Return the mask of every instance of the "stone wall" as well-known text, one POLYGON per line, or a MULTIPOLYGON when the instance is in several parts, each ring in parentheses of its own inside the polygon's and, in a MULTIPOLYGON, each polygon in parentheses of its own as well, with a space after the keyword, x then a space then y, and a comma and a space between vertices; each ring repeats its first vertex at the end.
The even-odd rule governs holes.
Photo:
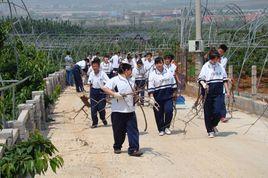
MULTIPOLYGON (((60 85, 63 90, 66 86, 65 83, 66 79, 65 77, 66 75, 65 70, 61 70, 61 71, 50 74, 45 80, 45 91, 32 91, 32 99, 25 102, 27 103, 19 104, 18 106, 19 114, 17 119, 13 121, 7 121, 7 128, 0 131, 0 143, 10 145, 14 144, 20 141, 27 140, 29 136, 29 133, 33 132, 35 129, 42 130, 46 129, 46 122, 48 113, 45 107, 45 95, 51 96, 57 85, 60 85)), ((0 147, 0 159, 2 156, 4 148, 0 147)))

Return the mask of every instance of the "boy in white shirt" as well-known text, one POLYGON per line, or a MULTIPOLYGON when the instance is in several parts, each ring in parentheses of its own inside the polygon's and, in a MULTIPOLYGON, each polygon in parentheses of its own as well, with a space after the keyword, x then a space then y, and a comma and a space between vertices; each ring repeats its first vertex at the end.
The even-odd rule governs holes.
POLYGON ((139 133, 138 129, 136 116, 135 112, 134 99, 133 95, 135 84, 132 75, 132 71, 131 64, 123 63, 119 65, 118 75, 112 78, 103 88, 106 93, 113 96, 115 98, 111 102, 111 108, 112 112, 111 116, 113 132, 114 140, 114 144, 113 146, 115 154, 120 154, 121 152, 122 145, 124 142, 126 135, 128 136, 129 145, 128 152, 129 155, 138 157, 143 154, 139 149, 139 133))
POLYGON ((107 125, 106 116, 105 118, 106 111, 105 113, 106 99, 106 94, 102 91, 101 87, 103 87, 109 80, 109 79, 105 72, 101 71, 100 68, 100 59, 96 57, 92 61, 92 68, 94 70, 90 73, 89 77, 88 82, 90 86, 90 94, 91 112, 92 124, 91 128, 96 128, 98 125, 98 115, 97 115, 99 112, 100 118, 105 126, 107 125))
MULTIPOLYGON (((219 63, 222 65, 226 72, 226 68, 228 60, 224 55, 225 53, 228 49, 228 48, 225 44, 221 44, 218 49, 218 53, 220 54, 220 59, 219 63)), ((222 108, 221 121, 225 123, 226 121, 227 123, 228 119, 226 119, 226 115, 227 111, 226 109, 225 100, 222 108)), ((223 91, 224 93, 226 92, 224 91, 223 91)))
POLYGON ((78 92, 83 92, 84 90, 82 78, 83 72, 87 73, 89 63, 89 59, 85 58, 85 59, 78 62, 74 65, 73 71, 74 79, 77 93, 78 92))
POLYGON ((146 92, 144 92, 146 84, 146 71, 143 64, 142 60, 141 59, 137 61, 137 65, 133 70, 133 76, 135 79, 136 90, 142 90, 137 94, 142 96, 140 101, 143 106, 144 104, 144 93, 146 92))
POLYGON ((113 77, 111 76, 112 72, 112 65, 109 60, 109 56, 107 55, 106 54, 103 58, 103 60, 100 65, 101 70, 106 73, 109 78, 113 77))
POLYGON ((112 70, 112 75, 115 76, 117 75, 118 69, 121 62, 120 59, 120 52, 118 52, 118 53, 113 55, 110 60, 110 61, 112 64, 113 72, 112 70))

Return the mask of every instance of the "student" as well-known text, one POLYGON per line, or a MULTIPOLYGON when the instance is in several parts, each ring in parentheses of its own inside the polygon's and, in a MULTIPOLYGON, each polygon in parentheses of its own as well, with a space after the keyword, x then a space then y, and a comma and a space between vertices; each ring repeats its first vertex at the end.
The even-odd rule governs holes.
MULTIPOLYGON (((226 72, 226 68, 228 60, 224 55, 225 53, 228 49, 228 48, 225 44, 221 44, 218 49, 218 53, 220 54, 220 59, 219 63, 222 65, 226 72)), ((225 123, 228 122, 228 118, 227 120, 226 117, 227 109, 226 111, 225 99, 224 102, 222 106, 221 117, 221 121, 225 123)), ((224 93, 225 95, 225 91, 223 91, 224 93)))
POLYGON ((136 90, 143 90, 138 93, 138 95, 141 95, 142 100, 141 98, 140 100, 141 104, 144 105, 144 93, 145 93, 144 91, 146 83, 146 71, 144 67, 143 63, 141 59, 140 58, 137 62, 137 66, 133 69, 133 76, 135 79, 136 90))
POLYGON ((69 55, 71 54, 70 51, 67 51, 66 53, 66 57, 64 58, 65 62, 66 76, 66 80, 67 86, 73 86, 73 60, 71 56, 69 55))
POLYGON ((175 76, 175 74, 177 66, 171 62, 174 60, 174 56, 172 55, 166 55, 164 58, 164 67, 167 69, 175 76))
POLYGON ((118 52, 118 53, 113 55, 110 60, 110 61, 112 64, 112 68, 113 68, 112 72, 113 76, 116 76, 117 74, 120 63, 121 62, 119 56, 120 58, 120 52, 118 52))
POLYGON ((133 69, 134 67, 134 63, 132 57, 130 53, 128 53, 126 58, 121 62, 126 63, 127 63, 131 65, 133 69))
POLYGON ((227 75, 223 67, 218 62, 220 55, 217 50, 211 50, 208 55, 209 57, 209 61, 205 63, 201 70, 201 71, 198 78, 198 82, 202 87, 202 94, 204 98, 205 96, 204 107, 204 111, 205 123, 208 135, 212 139, 218 131, 217 126, 220 120, 222 107, 224 100, 223 88, 225 88, 226 93, 229 98, 228 82, 227 75), (207 93, 206 95, 204 94, 207 93))
POLYGON ((141 156, 143 153, 139 149, 139 133, 138 129, 136 116, 135 112, 134 99, 132 94, 134 90, 134 86, 135 84, 133 78, 131 77, 132 71, 131 65, 126 63, 121 63, 118 72, 119 74, 108 81, 108 82, 103 89, 106 93, 114 97, 111 102, 111 108, 112 112, 111 117, 113 132, 114 140, 114 144, 113 146, 115 154, 120 154, 121 152, 122 145, 124 142, 127 133, 129 143, 128 154, 131 156, 141 156))
POLYGON ((133 64, 133 68, 136 68, 137 66, 137 61, 140 60, 141 60, 141 54, 136 53, 134 56, 133 60, 132 58, 133 64))
POLYGON ((228 60, 224 55, 228 49, 228 48, 225 44, 221 44, 218 49, 218 53, 220 54, 220 63, 223 67, 226 71, 226 68, 228 60))
POLYGON ((90 62, 92 62, 95 58, 99 58, 100 53, 98 52, 97 51, 93 57, 92 57, 90 62))
POLYGON ((109 78, 113 77, 112 76, 112 65, 109 60, 109 56, 107 55, 106 54, 103 58, 103 60, 100 65, 101 70, 106 73, 109 78))
POLYGON ((164 67, 164 62, 162 57, 157 57, 155 60, 155 70, 150 73, 149 78, 149 82, 148 91, 150 99, 149 102, 151 105, 155 105, 155 102, 157 102, 159 106, 159 107, 158 111, 154 106, 154 113, 157 126, 159 132, 159 136, 163 136, 165 134, 170 135, 171 134, 170 127, 173 115, 173 97, 175 97, 176 89, 176 84, 175 79, 172 73, 164 67))
POLYGON ((98 125, 98 115, 97 115, 99 112, 100 118, 105 126, 107 125, 106 116, 105 118, 106 111, 105 113, 106 99, 106 94, 102 91, 101 87, 105 85, 109 80, 109 79, 105 72, 101 71, 100 68, 100 59, 96 57, 97 58, 94 58, 92 62, 92 66, 93 72, 90 73, 89 77, 88 82, 90 86, 90 94, 91 112, 92 124, 91 128, 96 128, 98 125))
POLYGON ((84 90, 82 78, 82 76, 81 76, 83 72, 87 73, 89 63, 89 59, 85 58, 85 59, 78 62, 74 65, 74 69, 73 69, 75 84, 77 93, 78 92, 83 92, 84 90))
POLYGON ((149 51, 146 55, 146 57, 143 62, 145 70, 147 71, 147 75, 149 78, 149 73, 154 70, 154 63, 155 65, 152 55, 151 51, 150 53, 149 51))

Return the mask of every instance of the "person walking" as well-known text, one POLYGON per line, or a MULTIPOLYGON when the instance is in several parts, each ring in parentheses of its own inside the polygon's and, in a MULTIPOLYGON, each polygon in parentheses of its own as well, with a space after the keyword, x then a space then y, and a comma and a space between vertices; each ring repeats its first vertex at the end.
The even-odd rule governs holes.
POLYGON ((120 52, 118 52, 118 53, 113 55, 110 60, 110 61, 112 65, 112 69, 113 67, 112 71, 112 75, 115 76, 117 75, 119 66, 121 62, 120 59, 120 52))
MULTIPOLYGON (((228 60, 224 55, 228 49, 228 48, 225 44, 221 44, 218 49, 219 50, 217 50, 220 55, 220 60, 219 62, 225 70, 226 72, 226 68, 228 61, 228 60)), ((224 102, 222 106, 221 115, 221 121, 224 123, 228 122, 228 119, 226 117, 227 111, 225 101, 224 99, 224 102)), ((225 89, 223 92, 225 96, 225 89)))
POLYGON ((213 138, 218 132, 217 126, 221 118, 222 105, 223 105, 225 97, 224 96, 223 92, 223 88, 225 88, 226 94, 229 97, 228 81, 226 72, 222 66, 218 61, 219 61, 220 55, 217 50, 211 50, 208 55, 209 57, 209 61, 204 64, 199 75, 198 79, 198 83, 202 86, 201 91, 202 94, 204 99, 204 110, 205 124, 206 128, 209 138, 213 138))
POLYGON ((80 61, 75 64, 73 69, 74 79, 77 93, 78 92, 82 92, 84 91, 83 82, 82 78, 83 72, 86 73, 87 73, 89 63, 89 59, 85 58, 85 59, 80 61))
POLYGON ((105 126, 107 125, 106 114, 105 110, 106 102, 106 95, 101 88, 103 86, 109 81, 109 79, 106 73, 100 70, 100 59, 97 57, 92 60, 92 65, 93 72, 91 72, 89 76, 88 83, 90 86, 90 96, 91 112, 92 124, 91 128, 96 128, 98 125, 98 112, 100 116, 100 118, 105 126))
POLYGON ((132 77, 132 69, 131 65, 126 63, 121 63, 118 69, 118 75, 109 80, 106 85, 101 89, 108 94, 113 96, 111 103, 111 108, 112 112, 111 117, 113 131, 114 143, 113 147, 115 154, 120 154, 121 152, 122 145, 124 142, 127 133, 129 143, 128 154, 131 156, 135 156, 140 157, 143 153, 139 149, 139 133, 136 116, 134 102, 133 92, 135 83, 132 77))
POLYGON ((64 58, 65 62, 66 76, 66 80, 67 86, 73 86, 73 60, 71 56, 69 55, 71 55, 70 51, 67 51, 66 53, 66 57, 64 58))
POLYGON ((136 90, 140 92, 137 93, 138 96, 139 94, 141 98, 139 100, 142 106, 143 104, 144 106, 144 98, 146 82, 146 71, 144 67, 143 63, 141 59, 139 59, 136 66, 133 70, 133 77, 135 78, 135 82, 136 90))
POLYGON ((173 75, 168 69, 164 68, 164 62, 162 57, 157 57, 155 60, 155 70, 152 71, 149 76, 148 88, 149 98, 150 96, 149 103, 154 106, 157 102, 159 106, 159 108, 153 107, 156 122, 158 131, 159 131, 159 136, 163 136, 165 134, 169 135, 171 134, 170 125, 172 120, 173 114, 173 98, 176 97, 176 83, 175 79, 173 75))
POLYGON ((107 55, 106 54, 103 58, 103 60, 100 65, 100 69, 107 74, 107 75, 110 79, 112 76, 112 69, 113 71, 112 65, 109 60, 109 56, 107 55))

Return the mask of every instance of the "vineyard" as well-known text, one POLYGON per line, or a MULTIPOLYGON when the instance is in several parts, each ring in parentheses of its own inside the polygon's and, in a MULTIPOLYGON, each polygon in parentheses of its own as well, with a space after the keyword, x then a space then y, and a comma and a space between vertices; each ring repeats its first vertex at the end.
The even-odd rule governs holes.
MULTIPOLYGON (((2 80, 20 80, 30 76, 30 78, 23 84, 16 87, 16 105, 26 100, 29 96, 31 91, 35 89, 42 89, 43 85, 42 79, 50 73, 60 68, 63 68, 63 60, 66 50, 70 50, 74 59, 78 61, 89 55, 99 52, 103 55, 114 51, 131 52, 142 52, 151 51, 158 54, 163 55, 167 53, 172 53, 176 55, 176 59, 181 65, 181 69, 190 81, 195 81, 195 66, 194 68, 195 55, 190 53, 183 52, 186 40, 194 38, 194 31, 190 30, 187 36, 183 37, 184 41, 179 41, 178 30, 175 23, 170 22, 159 25, 155 24, 141 27, 121 26, 102 26, 86 28, 78 25, 73 25, 67 21, 61 21, 57 22, 46 19, 40 20, 34 20, 27 18, 2 18, 1 23, 1 52, 0 56, 1 76, 2 80)), ((217 39, 207 41, 207 50, 211 47, 217 47, 217 44, 213 45, 216 41, 230 41, 234 44, 247 42, 249 38, 255 37, 247 47, 240 47, 230 46, 227 55, 229 59, 229 65, 234 65, 234 78, 242 78, 242 82, 239 83, 239 87, 242 91, 247 90, 250 86, 247 80, 251 73, 251 65, 257 65, 257 75, 263 74, 259 80, 259 92, 266 92, 267 84, 267 49, 268 43, 267 36, 268 30, 266 22, 268 16, 262 16, 264 22, 261 24, 259 19, 255 30, 249 29, 250 24, 243 25, 240 31, 231 29, 231 27, 224 29, 220 29, 217 33, 217 39)), ((12 91, 6 91, 3 95, 0 106, 1 106, 0 113, 5 120, 10 120, 12 111, 12 91)), ((204 37, 213 33, 213 28, 214 22, 209 25, 204 25, 204 37)))

